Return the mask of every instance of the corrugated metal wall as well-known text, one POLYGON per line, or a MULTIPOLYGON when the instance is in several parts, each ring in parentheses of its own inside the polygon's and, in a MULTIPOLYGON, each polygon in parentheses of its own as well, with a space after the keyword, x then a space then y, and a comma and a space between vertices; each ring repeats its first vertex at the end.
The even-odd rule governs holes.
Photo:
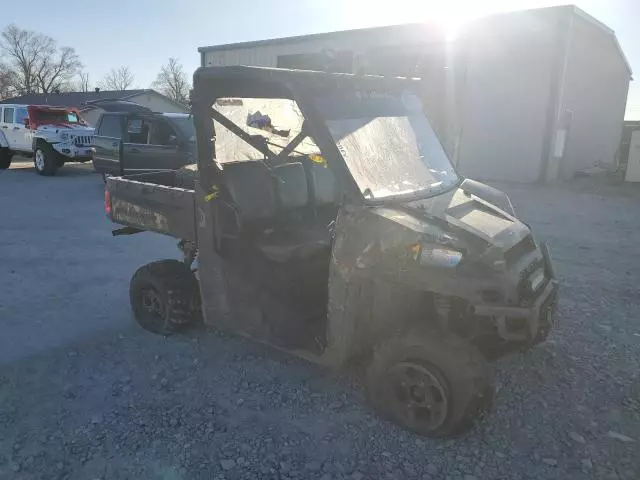
POLYGON ((458 167, 462 174, 473 178, 509 181, 530 182, 536 181, 540 172, 553 62, 556 49, 555 43, 556 37, 555 23, 545 16, 528 14, 520 17, 510 17, 509 23, 494 20, 479 23, 464 40, 467 46, 466 61, 467 68, 463 104, 462 123, 458 167))
POLYGON ((569 111, 570 121, 564 155, 560 163, 559 174, 562 178, 570 178, 575 172, 595 166, 613 167, 621 137, 630 76, 625 63, 618 53, 614 38, 609 34, 579 16, 575 16, 572 27, 562 96, 559 100, 559 114, 569 111))
POLYGON ((277 40, 273 43, 204 50, 203 65, 248 65, 277 67, 279 56, 320 53, 327 50, 349 53, 353 58, 352 72, 398 75, 399 56, 406 55, 407 76, 417 73, 426 80, 423 98, 428 113, 445 147, 463 174, 478 179, 532 182, 542 178, 554 179, 597 164, 611 165, 619 143, 630 76, 612 35, 594 20, 568 6, 502 14, 474 22, 453 48, 445 42, 442 33, 424 26, 411 25, 329 34, 319 37, 277 40), (568 116, 572 118, 563 160, 554 159, 554 135, 568 116), (422 56, 417 71, 411 60, 417 51, 422 56))

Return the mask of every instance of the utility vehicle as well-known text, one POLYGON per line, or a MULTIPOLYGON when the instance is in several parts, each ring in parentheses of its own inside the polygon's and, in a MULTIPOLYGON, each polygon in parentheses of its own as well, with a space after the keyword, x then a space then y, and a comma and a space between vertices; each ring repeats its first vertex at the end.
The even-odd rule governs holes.
POLYGON ((105 204, 109 217, 121 226, 114 235, 153 231, 178 238, 184 261, 162 260, 140 267, 130 282, 130 299, 135 318, 145 329, 167 335, 202 317, 206 324, 245 335, 321 364, 339 368, 353 362, 367 364, 366 383, 370 399, 378 411, 404 427, 426 436, 449 436, 466 430, 492 406, 493 386, 486 358, 544 340, 552 327, 558 287, 547 247, 535 241, 528 226, 517 219, 506 194, 460 176, 449 161, 415 93, 417 80, 245 67, 203 67, 194 74, 193 112, 197 137, 197 165, 176 171, 107 178, 105 204))

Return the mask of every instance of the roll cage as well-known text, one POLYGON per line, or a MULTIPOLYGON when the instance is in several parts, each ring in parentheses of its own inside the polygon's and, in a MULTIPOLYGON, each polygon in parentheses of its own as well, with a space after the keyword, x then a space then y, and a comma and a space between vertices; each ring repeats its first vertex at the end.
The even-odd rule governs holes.
POLYGON ((209 193, 218 184, 224 185, 223 170, 216 164, 215 129, 212 120, 216 121, 264 155, 267 165, 283 161, 307 137, 313 138, 328 166, 334 173, 344 195, 355 201, 363 201, 362 196, 322 118, 313 103, 313 97, 324 91, 338 89, 382 90, 400 93, 407 90, 417 91, 421 81, 414 79, 408 79, 319 72, 242 66, 226 67, 202 67, 195 72, 192 105, 197 136, 197 153, 201 187, 209 193), (218 111, 211 107, 221 98, 245 98, 284 99, 296 101, 305 119, 301 131, 286 145, 277 154, 269 148, 270 142, 260 135, 251 135, 218 111))

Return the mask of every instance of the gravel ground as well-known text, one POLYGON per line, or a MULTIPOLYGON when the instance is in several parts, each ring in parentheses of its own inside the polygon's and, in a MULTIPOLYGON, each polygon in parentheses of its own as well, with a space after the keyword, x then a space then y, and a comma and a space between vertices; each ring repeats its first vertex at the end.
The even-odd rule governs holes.
POLYGON ((225 336, 201 327, 185 335, 166 339, 143 332, 133 323, 128 304, 128 281, 137 267, 152 260, 177 257, 173 240, 150 234, 111 239, 110 226, 102 211, 102 181, 85 166, 67 166, 54 178, 39 177, 26 164, 0 174, 0 431, 0 480, 63 479, 324 479, 623 479, 640 479, 640 258, 639 189, 506 186, 519 215, 531 224, 538 238, 549 239, 562 285, 558 327, 547 342, 528 352, 515 354, 495 363, 498 392, 493 413, 466 437, 451 441, 436 441, 417 437, 375 417, 365 403, 362 386, 356 374, 331 372, 243 339, 225 336))

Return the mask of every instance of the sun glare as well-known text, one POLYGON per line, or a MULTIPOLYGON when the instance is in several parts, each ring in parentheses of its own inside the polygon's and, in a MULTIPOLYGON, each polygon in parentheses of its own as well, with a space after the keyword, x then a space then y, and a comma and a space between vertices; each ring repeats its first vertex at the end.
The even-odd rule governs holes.
POLYGON ((489 14, 521 8, 525 8, 535 6, 536 1, 502 0, 485 0, 481 2, 476 0, 450 0, 445 2, 429 0, 396 0, 391 7, 389 2, 381 0, 358 0, 351 4, 350 14, 360 16, 364 23, 371 25, 416 22, 423 22, 432 24, 442 29, 447 39, 452 40, 457 36, 463 26, 474 19, 489 14))

